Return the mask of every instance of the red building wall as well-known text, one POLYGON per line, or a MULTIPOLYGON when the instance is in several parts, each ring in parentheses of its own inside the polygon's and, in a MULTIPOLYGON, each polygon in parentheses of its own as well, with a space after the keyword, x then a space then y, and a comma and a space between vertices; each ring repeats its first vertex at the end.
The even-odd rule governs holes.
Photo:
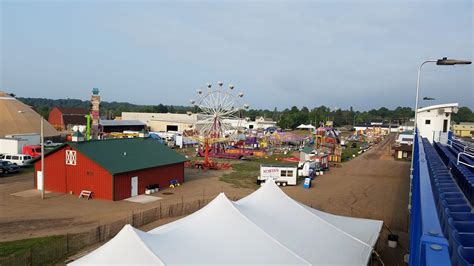
MULTIPOLYGON (((79 195, 82 190, 86 190, 93 191, 94 198, 113 200, 112 191, 112 175, 100 166, 79 152, 76 152, 77 158, 76 165, 66 165, 66 158, 65 154, 67 149, 74 150, 70 147, 66 146, 50 155, 45 158, 45 189, 48 191, 68 193, 72 191, 74 195, 79 195)), ((39 160, 35 162, 35 188, 36 186, 36 171, 41 170, 41 162, 39 160)))
POLYGON ((48 119, 48 122, 54 127, 58 129, 64 129, 64 125, 62 113, 57 107, 54 107, 50 112, 48 119))
MULTIPOLYGON (((67 190, 66 185, 66 178, 65 171, 66 173, 65 157, 65 153, 66 147, 64 147, 58 151, 46 157, 45 158, 45 174, 46 178, 44 179, 45 185, 46 190, 56 192, 66 193, 67 190)), ((34 177, 35 188, 37 188, 37 171, 41 171, 41 160, 35 161, 34 168, 35 168, 34 177)))
POLYGON ((179 163, 177 164, 169 165, 165 166, 146 169, 119 174, 114 176, 114 193, 115 197, 114 200, 120 200, 131 197, 131 177, 138 176, 138 194, 145 194, 145 187, 152 184, 158 184, 161 189, 168 187, 170 180, 177 179, 179 183, 184 183, 184 163, 179 163))

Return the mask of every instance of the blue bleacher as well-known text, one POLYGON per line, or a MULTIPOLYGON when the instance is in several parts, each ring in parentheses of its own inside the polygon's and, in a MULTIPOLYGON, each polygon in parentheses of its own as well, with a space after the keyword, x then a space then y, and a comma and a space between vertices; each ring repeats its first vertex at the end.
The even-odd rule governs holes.
POLYGON ((438 143, 431 145, 427 139, 422 140, 429 171, 435 203, 438 211, 438 215, 443 233, 449 244, 449 251, 451 258, 452 265, 473 265, 474 261, 474 213, 472 213, 474 186, 474 176, 470 169, 466 169, 463 165, 456 165, 457 158, 451 148, 438 143))
POLYGON ((451 172, 457 183, 468 200, 474 206, 474 169, 466 166, 462 164, 457 165, 457 154, 455 150, 451 147, 438 143, 434 143, 435 148, 447 167, 451 169, 451 172))

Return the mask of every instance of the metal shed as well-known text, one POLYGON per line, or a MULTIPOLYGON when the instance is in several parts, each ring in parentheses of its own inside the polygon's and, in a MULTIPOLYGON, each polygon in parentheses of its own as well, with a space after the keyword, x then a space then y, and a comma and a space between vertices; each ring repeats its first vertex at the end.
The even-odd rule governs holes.
MULTIPOLYGON (((152 139, 133 138, 131 139, 116 139, 75 142, 66 143, 45 155, 45 190, 79 195, 82 190, 92 191, 95 198, 111 200, 121 200, 136 195, 145 193, 146 186, 157 184, 162 188, 168 186, 170 181, 176 179, 179 183, 184 182, 184 162, 188 159, 162 144, 152 139)), ((41 162, 38 158, 35 162, 35 188, 37 185, 37 174, 41 169, 41 162)))

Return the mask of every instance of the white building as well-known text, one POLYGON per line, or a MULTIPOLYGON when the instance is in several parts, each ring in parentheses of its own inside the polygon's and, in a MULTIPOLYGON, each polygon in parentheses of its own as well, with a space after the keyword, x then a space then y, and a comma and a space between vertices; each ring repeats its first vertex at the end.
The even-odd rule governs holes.
POLYGON ((276 127, 277 122, 273 121, 271 118, 257 117, 256 117, 255 121, 251 121, 249 118, 241 119, 228 119, 224 120, 224 122, 230 124, 233 128, 237 128, 237 127, 241 128, 252 129, 256 130, 259 129, 266 129, 270 127, 276 127))
POLYGON ((408 131, 414 131, 414 119, 410 119, 410 120, 406 122, 399 126, 399 132, 408 131))
POLYGON ((149 127, 151 131, 162 132, 174 131, 175 132, 182 132, 185 130, 194 130, 198 119, 196 114, 190 114, 160 113, 149 113, 127 112, 122 112, 122 120, 138 120, 144 123, 149 127))
MULTIPOLYGON (((189 130, 200 129, 202 125, 199 120, 199 114, 186 114, 164 113, 150 113, 128 112, 122 112, 121 120, 138 120, 146 124, 150 129, 150 131, 161 132, 166 132, 170 131, 177 132, 182 132, 185 130, 189 130)), ((251 121, 247 118, 237 119, 227 119, 222 122, 233 128, 262 129, 266 129, 270 127, 276 127, 277 122, 273 121, 272 119, 261 117, 257 117, 255 121, 251 121)))
POLYGON ((400 144, 412 145, 413 141, 413 131, 402 131, 404 132, 400 132, 396 141, 399 145, 400 144))
POLYGON ((447 104, 442 104, 424 107, 418 109, 417 114, 417 127, 419 132, 421 136, 427 138, 432 144, 433 140, 438 141, 445 143, 447 142, 447 135, 451 125, 451 113, 457 113, 458 109, 458 103, 449 103, 447 104))
POLYGON ((272 127, 276 127, 277 123, 277 122, 270 118, 265 118, 262 116, 258 117, 256 117, 255 121, 250 121, 248 127, 250 129, 266 129, 272 127))

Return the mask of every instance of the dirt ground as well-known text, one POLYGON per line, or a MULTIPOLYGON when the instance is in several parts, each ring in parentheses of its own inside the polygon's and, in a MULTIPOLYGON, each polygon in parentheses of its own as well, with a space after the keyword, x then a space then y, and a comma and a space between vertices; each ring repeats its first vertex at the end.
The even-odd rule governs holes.
POLYGON ((301 186, 287 187, 283 190, 292 198, 305 204, 330 213, 355 217, 383 220, 385 225, 398 235, 401 248, 391 249, 386 247, 388 230, 384 229, 379 241, 380 245, 381 255, 386 265, 399 265, 408 247, 408 207, 409 193, 409 162, 395 160, 390 155, 390 146, 394 141, 395 135, 390 135, 379 144, 357 158, 345 163, 339 168, 332 168, 328 173, 315 179, 311 189, 305 189, 301 186))
MULTIPOLYGON (((91 200, 79 199, 75 196, 49 192, 45 200, 40 199, 39 194, 28 197, 10 195, 14 193, 33 189, 33 178, 31 172, 0 178, 0 241, 12 240, 40 236, 78 232, 94 227, 99 223, 105 223, 124 218, 133 212, 149 209, 165 204, 215 197, 218 193, 223 192, 229 197, 242 197, 251 193, 252 189, 235 188, 230 184, 219 181, 219 176, 229 171, 211 171, 203 172, 199 170, 186 169, 185 175, 187 182, 177 189, 167 189, 156 194, 161 200, 145 204, 123 201, 113 202, 101 200, 91 200), (162 194, 171 191, 172 195, 162 194)), ((407 212, 409 185, 409 162, 397 161, 390 157, 390 148, 395 136, 391 135, 367 152, 337 168, 333 168, 323 176, 319 176, 313 181, 311 189, 304 189, 302 185, 282 188, 289 196, 309 206, 335 214, 382 220, 393 232, 399 235, 401 245, 396 249, 391 249, 386 246, 388 230, 383 229, 377 249, 386 265, 402 265, 402 257, 408 247, 408 223, 407 212)), ((161 220, 144 226, 144 231, 179 218, 161 220)))
POLYGON ((81 232, 97 225, 112 222, 127 217, 132 213, 157 207, 161 204, 165 205, 181 202, 189 202, 204 198, 208 199, 216 196, 222 191, 229 197, 242 197, 249 194, 253 190, 233 188, 230 184, 218 181, 219 176, 228 171, 206 171, 190 169, 185 169, 186 182, 176 189, 168 188, 152 195, 163 199, 145 204, 123 201, 114 202, 96 199, 92 200, 80 199, 76 196, 58 193, 46 193, 46 199, 41 200, 39 192, 33 191, 33 173, 28 171, 14 176, 0 178, 0 241, 5 241, 58 234, 81 232), (20 192, 28 197, 11 195, 20 192))

